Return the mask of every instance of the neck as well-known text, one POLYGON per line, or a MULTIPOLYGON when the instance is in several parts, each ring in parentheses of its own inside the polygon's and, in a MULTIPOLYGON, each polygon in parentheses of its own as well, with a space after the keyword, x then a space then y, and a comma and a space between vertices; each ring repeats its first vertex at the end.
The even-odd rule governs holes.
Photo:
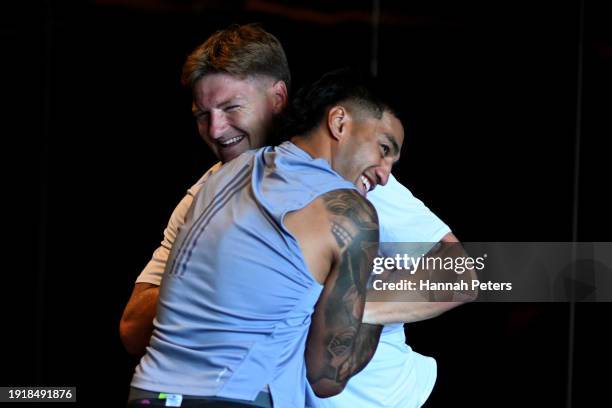
POLYGON ((331 166, 331 159, 332 155, 331 152, 330 137, 321 129, 317 129, 307 136, 299 135, 292 137, 291 140, 294 144, 306 152, 314 159, 321 158, 327 161, 331 166))

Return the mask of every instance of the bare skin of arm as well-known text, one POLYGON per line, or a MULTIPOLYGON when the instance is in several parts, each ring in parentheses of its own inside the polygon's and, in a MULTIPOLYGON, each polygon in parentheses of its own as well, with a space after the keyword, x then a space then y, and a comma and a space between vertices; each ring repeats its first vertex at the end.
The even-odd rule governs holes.
MULTIPOLYGON (((120 321, 120 337, 125 348, 129 353, 137 357, 144 355, 153 331, 153 321, 156 315, 157 302, 159 293, 159 286, 151 283, 136 283, 130 298, 120 321)), ((193 198, 192 194, 187 194, 174 209, 164 233, 164 239, 161 246, 156 250, 153 256, 162 270, 168 257, 180 226, 184 224, 186 214, 191 205, 193 198)))
MULTIPOLYGON (((451 309, 475 299, 475 295, 471 295, 459 300, 439 302, 433 301, 386 301, 366 302, 363 318, 363 323, 376 324, 410 323, 430 319, 436 317, 451 309)), ((459 243, 459 240, 450 232, 439 241, 442 243, 459 243)), ((397 280, 412 277, 399 273, 395 272, 397 280)), ((471 270, 466 274, 474 279, 476 274, 471 270)))
POLYGON ((351 376, 359 372, 371 359, 377 346, 382 326, 361 323, 365 301, 367 283, 378 247, 378 225, 375 211, 370 203, 353 190, 340 190, 326 194, 304 209, 288 215, 284 223, 297 239, 309 269, 313 275, 324 287, 313 314, 305 353, 308 379, 318 397, 328 397, 340 393, 351 376))
POLYGON ((159 286, 148 283, 136 283, 120 322, 120 336, 126 350, 131 354, 138 357, 143 356, 147 347, 153 330, 153 323, 156 313, 156 307, 159 294, 159 286))

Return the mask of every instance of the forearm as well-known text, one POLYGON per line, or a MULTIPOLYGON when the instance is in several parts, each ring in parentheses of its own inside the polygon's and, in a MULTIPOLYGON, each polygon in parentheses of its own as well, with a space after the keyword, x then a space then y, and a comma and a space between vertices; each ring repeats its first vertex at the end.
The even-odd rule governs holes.
POLYGON ((383 325, 362 323, 357 336, 356 337, 353 352, 353 358, 355 363, 351 365, 352 369, 349 375, 351 377, 361 371, 369 362, 372 358, 377 348, 383 327, 383 325))
MULTIPOLYGON (((362 322, 373 324, 411 323, 436 317, 464 303, 475 300, 478 291, 472 290, 432 290, 427 286, 423 287, 421 283, 426 281, 448 283, 464 282, 468 284, 477 278, 475 271, 472 267, 461 274, 454 271, 434 267, 433 269, 421 268, 414 270, 390 270, 376 276, 367 292, 367 299, 362 322), (410 290, 395 290, 387 288, 402 287, 409 286, 410 290)), ((449 233, 441 242, 428 253, 426 257, 437 257, 445 260, 463 258, 467 256, 461 245, 453 235, 449 233)))
POLYGON ((137 283, 130 299, 124 311, 120 324, 120 336, 126 350, 131 354, 137 356, 141 356, 144 354, 149 342, 153 329, 153 321, 155 317, 158 297, 159 293, 159 287, 155 285, 144 283, 137 283))
POLYGON ((412 323, 436 317, 462 304, 464 302, 366 302, 364 314, 361 322, 374 325, 383 325, 397 323, 412 323))
POLYGON ((351 376, 362 369, 374 354, 382 328, 361 324, 366 297, 366 287, 372 264, 372 260, 378 251, 378 228, 376 214, 372 206, 354 191, 346 192, 339 191, 331 193, 323 199, 331 213, 329 227, 337 249, 337 253, 332 270, 326 280, 324 289, 315 308, 311 324, 306 350, 307 377, 316 395, 320 397, 329 397, 340 393, 351 376))
MULTIPOLYGON (((363 323, 383 325, 397 323, 411 323, 436 317, 447 311, 452 309, 463 303, 473 300, 475 295, 468 293, 463 293, 458 291, 419 289, 420 282, 428 279, 435 281, 433 277, 423 274, 420 270, 415 274, 405 271, 392 271, 378 277, 378 282, 374 282, 373 286, 368 289, 362 321, 363 323), (387 289, 394 286, 383 286, 384 284, 391 285, 411 285, 415 289, 407 290, 399 290, 387 289), (383 290, 380 288, 388 288, 383 290)), ((441 280, 450 281, 452 277, 441 280)))

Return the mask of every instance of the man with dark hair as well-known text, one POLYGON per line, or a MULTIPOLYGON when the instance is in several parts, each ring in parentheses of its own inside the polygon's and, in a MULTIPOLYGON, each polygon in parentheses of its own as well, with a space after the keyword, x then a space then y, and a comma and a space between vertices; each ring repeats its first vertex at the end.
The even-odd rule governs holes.
POLYGON ((313 108, 299 117, 312 124, 280 146, 252 150, 236 158, 210 177, 197 194, 172 249, 161 287, 155 326, 148 348, 133 377, 130 404, 138 407, 144 401, 162 403, 159 395, 176 400, 189 399, 192 404, 216 402, 218 406, 256 406, 303 407, 310 388, 319 397, 330 397, 341 392, 349 378, 365 367, 374 353, 383 326, 362 323, 367 283, 378 248, 378 222, 375 210, 365 198, 367 190, 386 183, 393 163, 398 159, 403 139, 403 127, 394 114, 363 85, 347 73, 338 71, 328 74, 299 94, 296 100, 313 108))

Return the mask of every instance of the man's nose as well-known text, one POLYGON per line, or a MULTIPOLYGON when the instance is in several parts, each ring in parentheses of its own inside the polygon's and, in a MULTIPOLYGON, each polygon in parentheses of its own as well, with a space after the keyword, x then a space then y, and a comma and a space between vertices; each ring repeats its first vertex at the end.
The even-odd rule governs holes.
POLYGON ((380 166, 376 167, 375 172, 375 174, 377 178, 377 182, 379 185, 383 185, 383 186, 387 184, 391 171, 392 165, 392 161, 388 160, 385 159, 381 164, 380 166))
POLYGON ((228 123, 226 115, 222 110, 215 110, 210 111, 209 126, 209 134, 211 139, 215 140, 219 138, 224 135, 228 127, 228 123))

